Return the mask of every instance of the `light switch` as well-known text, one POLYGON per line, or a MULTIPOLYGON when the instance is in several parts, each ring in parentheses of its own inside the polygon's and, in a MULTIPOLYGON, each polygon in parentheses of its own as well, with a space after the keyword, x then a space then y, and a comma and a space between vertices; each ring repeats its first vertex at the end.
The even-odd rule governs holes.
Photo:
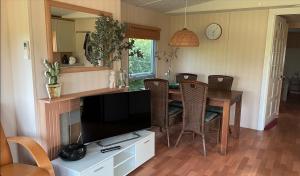
POLYGON ((30 58, 30 52, 29 41, 25 41, 23 44, 24 56, 23 55, 24 59, 29 60, 30 58))

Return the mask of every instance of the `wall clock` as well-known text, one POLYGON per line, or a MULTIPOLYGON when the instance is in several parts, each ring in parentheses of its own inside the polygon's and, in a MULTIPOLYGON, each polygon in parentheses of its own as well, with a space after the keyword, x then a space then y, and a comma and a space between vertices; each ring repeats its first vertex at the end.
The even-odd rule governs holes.
POLYGON ((213 24, 208 25, 206 29, 206 37, 211 40, 216 40, 220 38, 222 34, 222 28, 219 24, 215 23, 211 23, 213 24))

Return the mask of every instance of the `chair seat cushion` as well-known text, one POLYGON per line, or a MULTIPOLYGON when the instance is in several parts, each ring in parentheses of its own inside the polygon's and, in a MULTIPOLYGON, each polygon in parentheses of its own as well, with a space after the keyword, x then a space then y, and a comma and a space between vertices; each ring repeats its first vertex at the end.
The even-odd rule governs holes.
POLYGON ((168 111, 168 115, 171 116, 178 114, 182 112, 182 108, 177 107, 169 105, 168 111))
POLYGON ((169 89, 179 89, 179 83, 170 83, 169 85, 169 89))
POLYGON ((0 167, 0 175, 3 176, 49 176, 48 172, 45 170, 36 166, 29 165, 25 164, 9 164, 0 167))
POLYGON ((220 115, 217 113, 212 112, 208 111, 205 113, 205 122, 208 122, 214 119, 220 115))
POLYGON ((168 104, 171 106, 178 107, 179 108, 183 108, 182 102, 180 101, 172 101, 172 102, 168 104))
POLYGON ((219 113, 219 114, 223 113, 223 108, 219 107, 212 106, 208 106, 207 109, 207 111, 212 112, 219 113))

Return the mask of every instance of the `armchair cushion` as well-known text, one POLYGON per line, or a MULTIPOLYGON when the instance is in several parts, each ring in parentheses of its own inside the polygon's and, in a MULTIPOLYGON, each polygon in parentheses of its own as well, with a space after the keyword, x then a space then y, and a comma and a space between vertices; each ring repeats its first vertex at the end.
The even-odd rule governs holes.
POLYGON ((205 122, 209 122, 215 118, 218 117, 219 114, 217 113, 207 111, 205 114, 205 122))
POLYGON ((178 114, 182 112, 182 108, 180 108, 173 106, 169 106, 168 112, 169 110, 168 115, 171 116, 178 114))
POLYGON ((213 112, 221 114, 223 113, 223 108, 219 107, 212 106, 208 106, 207 109, 207 111, 213 112))
POLYGON ((168 104, 171 106, 178 107, 179 108, 183 108, 182 102, 180 101, 172 101, 172 102, 168 104))

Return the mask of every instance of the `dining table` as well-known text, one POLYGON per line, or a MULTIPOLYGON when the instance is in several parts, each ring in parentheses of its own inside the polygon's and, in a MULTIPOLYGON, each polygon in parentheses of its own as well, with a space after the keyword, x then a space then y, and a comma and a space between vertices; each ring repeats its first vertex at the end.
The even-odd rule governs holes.
MULTIPOLYGON (((234 138, 239 138, 240 130, 241 107, 242 103, 242 98, 243 92, 234 90, 229 91, 225 91, 215 90, 208 89, 207 98, 207 105, 210 106, 220 107, 223 108, 221 127, 220 149, 220 153, 223 155, 226 155, 228 150, 228 142, 229 132, 230 110, 232 105, 236 104, 234 119, 234 126, 233 131, 232 133, 234 138)), ((180 89, 169 89, 169 99, 171 100, 182 101, 182 97, 181 94, 180 89)))

